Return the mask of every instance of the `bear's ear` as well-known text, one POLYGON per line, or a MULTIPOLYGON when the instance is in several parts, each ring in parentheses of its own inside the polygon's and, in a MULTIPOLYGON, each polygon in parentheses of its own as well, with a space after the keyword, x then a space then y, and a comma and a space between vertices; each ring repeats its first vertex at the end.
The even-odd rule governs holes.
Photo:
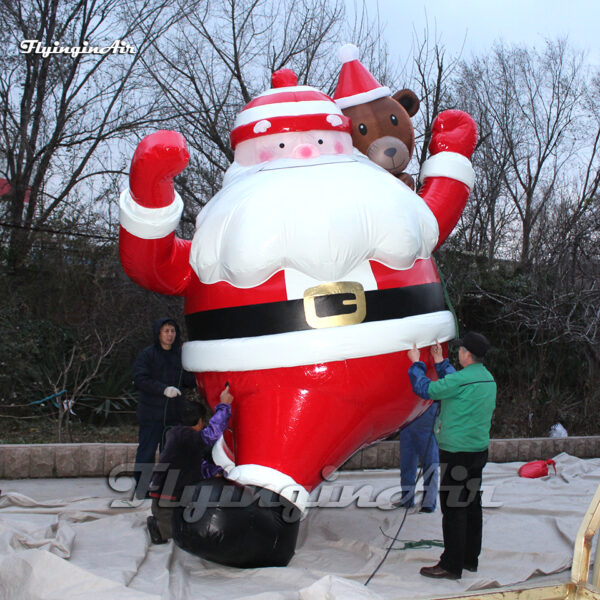
POLYGON ((397 92, 393 95, 393 99, 400 103, 405 109, 410 117, 414 116, 417 112, 419 108, 420 102, 418 98, 415 93, 408 89, 404 89, 397 92))

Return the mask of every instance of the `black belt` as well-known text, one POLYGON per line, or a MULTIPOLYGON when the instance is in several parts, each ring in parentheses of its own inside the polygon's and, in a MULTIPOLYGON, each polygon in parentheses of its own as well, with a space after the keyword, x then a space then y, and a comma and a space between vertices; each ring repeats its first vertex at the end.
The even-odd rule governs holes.
POLYGON ((224 308, 197 312, 185 316, 189 340, 212 340, 262 336, 289 332, 395 319, 446 310, 442 286, 440 282, 390 289, 364 291, 360 284, 353 282, 335 282, 314 287, 306 291, 303 299, 224 308))

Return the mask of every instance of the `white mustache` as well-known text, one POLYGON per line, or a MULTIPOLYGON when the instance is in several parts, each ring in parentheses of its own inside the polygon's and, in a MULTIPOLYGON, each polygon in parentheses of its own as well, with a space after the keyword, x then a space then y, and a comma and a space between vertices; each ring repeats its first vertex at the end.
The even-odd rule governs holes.
POLYGON ((429 257, 438 240, 437 221, 422 199, 391 175, 365 159, 347 155, 308 159, 286 159, 246 168, 234 164, 226 175, 223 188, 198 215, 190 257, 192 267, 204 283, 224 281, 241 288, 256 287, 281 269, 292 268, 320 281, 339 281, 354 268, 368 260, 376 260, 394 269, 408 269, 417 259, 429 257))

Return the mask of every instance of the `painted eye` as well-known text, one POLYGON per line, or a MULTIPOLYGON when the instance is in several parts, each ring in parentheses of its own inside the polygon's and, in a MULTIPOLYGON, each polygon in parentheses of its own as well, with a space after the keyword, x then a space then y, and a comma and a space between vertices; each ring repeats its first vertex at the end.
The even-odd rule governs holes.
POLYGON ((362 123, 358 125, 358 131, 359 131, 361 135, 366 135, 368 131, 367 126, 362 123))
POLYGON ((398 125, 398 119, 395 114, 391 114, 390 117, 390 119, 393 125, 396 126, 398 125))
POLYGON ((285 146, 285 144, 284 143, 280 143, 279 146, 280 148, 284 148, 285 146))
POLYGON ((322 145, 324 143, 323 139, 318 139, 318 144, 322 145))

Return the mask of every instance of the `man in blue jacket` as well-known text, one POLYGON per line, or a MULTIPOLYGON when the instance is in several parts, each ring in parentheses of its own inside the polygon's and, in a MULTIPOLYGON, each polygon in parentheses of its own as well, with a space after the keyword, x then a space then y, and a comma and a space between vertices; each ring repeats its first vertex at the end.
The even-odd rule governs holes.
POLYGON ((420 353, 416 346, 407 354, 413 363, 409 369, 409 376, 413 390, 420 398, 440 400, 440 412, 436 425, 436 432, 442 476, 440 491, 444 550, 437 565, 420 569, 421 575, 434 578, 459 579, 463 570, 476 571, 482 542, 481 482, 483 469, 487 461, 491 420, 495 406, 497 386, 491 374, 481 362, 490 347, 489 341, 479 333, 469 332, 454 343, 459 346, 459 362, 463 369, 457 372, 443 356, 440 344, 431 347, 431 352, 439 380, 431 381, 426 375, 426 365, 419 360, 420 353))
POLYGON ((195 387, 195 379, 192 373, 183 370, 181 359, 181 338, 179 328, 175 320, 171 318, 165 317, 155 321, 153 328, 153 344, 145 348, 139 353, 133 368, 133 379, 139 393, 136 413, 139 425, 138 446, 135 462, 136 497, 141 498, 145 497, 146 490, 138 489, 139 480, 144 469, 151 471, 154 464, 156 451, 159 446, 162 451, 165 431, 170 427, 181 423, 180 412, 183 400, 181 389, 185 387, 195 387))

